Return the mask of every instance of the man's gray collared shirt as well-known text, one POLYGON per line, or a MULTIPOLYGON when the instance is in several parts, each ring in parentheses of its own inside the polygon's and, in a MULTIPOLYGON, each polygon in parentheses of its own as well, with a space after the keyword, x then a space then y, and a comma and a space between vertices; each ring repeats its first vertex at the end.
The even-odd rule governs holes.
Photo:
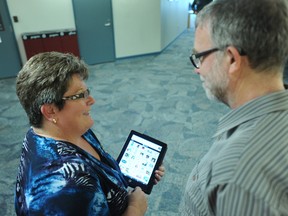
POLYGON ((215 141, 208 152, 195 167, 191 173, 186 186, 183 202, 180 210, 182 215, 208 216, 212 215, 231 216, 253 216, 288 215, 288 91, 281 91, 258 98, 228 113, 220 120, 217 132, 214 137, 215 141))

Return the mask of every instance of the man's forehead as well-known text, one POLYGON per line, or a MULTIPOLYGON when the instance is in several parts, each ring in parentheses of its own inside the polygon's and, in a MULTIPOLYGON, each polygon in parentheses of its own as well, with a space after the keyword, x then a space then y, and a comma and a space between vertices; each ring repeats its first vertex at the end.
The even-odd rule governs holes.
POLYGON ((207 27, 206 25, 204 26, 200 25, 202 26, 198 26, 195 31, 194 46, 193 51, 197 52, 198 51, 202 51, 205 47, 205 49, 210 47, 212 44, 211 38, 207 27))

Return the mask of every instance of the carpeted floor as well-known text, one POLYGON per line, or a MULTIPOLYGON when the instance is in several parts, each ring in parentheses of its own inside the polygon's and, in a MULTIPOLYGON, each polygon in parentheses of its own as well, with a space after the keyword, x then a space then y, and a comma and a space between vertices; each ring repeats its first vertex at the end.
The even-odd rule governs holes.
MULTIPOLYGON (((96 102, 92 109, 92 115, 95 120, 94 131, 108 152, 117 157, 129 132, 133 129, 161 140, 168 144, 168 151, 164 161, 166 169, 166 176, 153 190, 149 198, 149 208, 146 215, 169 216, 178 215, 178 209, 189 173, 198 159, 206 152, 210 145, 210 138, 214 132, 219 118, 228 110, 225 106, 208 100, 203 90, 198 76, 193 72, 193 68, 189 60, 189 56, 193 45, 193 28, 184 32, 160 54, 156 54, 118 60, 114 62, 90 66, 90 75, 88 83, 96 102)), ((0 216, 15 216, 13 196, 22 140, 29 127, 26 116, 15 94, 15 78, 0 80, 0 169, 1 176, 0 181, 0 216)))

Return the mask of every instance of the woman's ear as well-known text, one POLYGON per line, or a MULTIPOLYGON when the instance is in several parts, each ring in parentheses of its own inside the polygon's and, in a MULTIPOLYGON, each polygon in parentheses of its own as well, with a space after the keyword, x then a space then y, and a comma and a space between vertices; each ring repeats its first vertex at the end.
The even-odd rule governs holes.
POLYGON ((51 122, 52 121, 52 122, 56 120, 52 120, 54 119, 55 119, 56 109, 56 107, 52 104, 43 104, 41 107, 41 112, 45 119, 46 119, 51 122))

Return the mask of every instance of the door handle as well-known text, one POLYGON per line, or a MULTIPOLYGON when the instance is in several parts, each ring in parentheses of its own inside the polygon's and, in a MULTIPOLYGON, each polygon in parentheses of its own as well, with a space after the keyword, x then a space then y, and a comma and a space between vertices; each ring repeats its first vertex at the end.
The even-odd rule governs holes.
POLYGON ((112 26, 111 25, 110 19, 107 19, 106 23, 103 25, 106 27, 112 26))

